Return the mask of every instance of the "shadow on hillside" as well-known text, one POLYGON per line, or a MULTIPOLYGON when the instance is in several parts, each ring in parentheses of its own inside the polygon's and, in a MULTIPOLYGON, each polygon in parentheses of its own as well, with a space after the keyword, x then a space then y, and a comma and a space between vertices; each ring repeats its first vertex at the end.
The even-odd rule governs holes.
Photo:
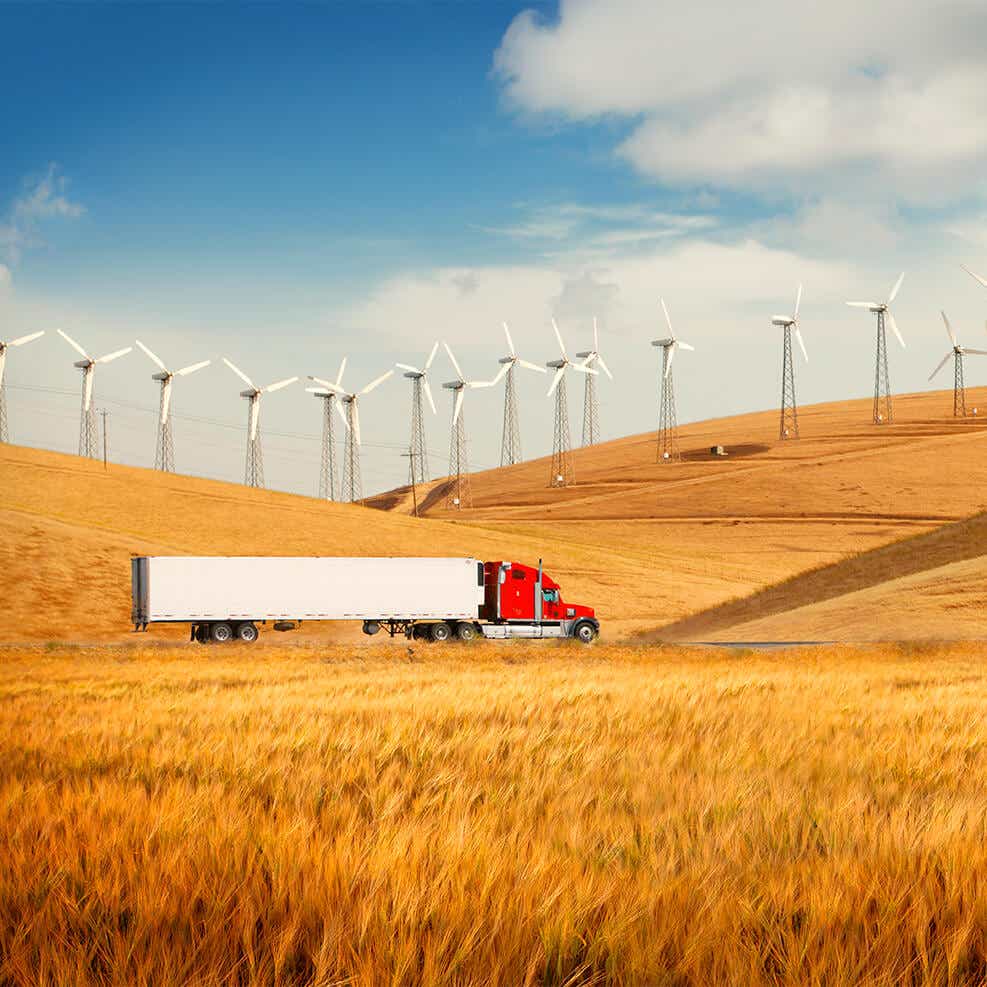
POLYGON ((809 570, 744 597, 735 599, 653 630, 641 632, 636 639, 641 643, 690 640, 749 621, 779 614, 948 564, 987 555, 987 513, 980 513, 967 519, 866 551, 832 564, 809 570))

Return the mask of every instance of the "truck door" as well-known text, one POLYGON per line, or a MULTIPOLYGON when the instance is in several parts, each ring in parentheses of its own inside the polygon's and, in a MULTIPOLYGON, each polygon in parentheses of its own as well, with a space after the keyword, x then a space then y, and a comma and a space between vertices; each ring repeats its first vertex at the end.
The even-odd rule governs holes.
POLYGON ((550 621, 561 620, 561 609, 560 592, 558 588, 546 588, 543 589, 543 620, 550 621))
POLYGON ((507 620, 532 620, 534 616, 534 596, 536 576, 534 571, 520 566, 513 566, 505 572, 506 578, 501 590, 501 617, 507 620))

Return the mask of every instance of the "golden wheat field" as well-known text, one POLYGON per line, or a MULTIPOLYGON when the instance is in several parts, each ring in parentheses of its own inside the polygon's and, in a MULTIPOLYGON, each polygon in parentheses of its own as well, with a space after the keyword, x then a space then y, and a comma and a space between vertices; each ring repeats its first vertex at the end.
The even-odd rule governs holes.
POLYGON ((192 649, 171 646, 27 647, 7 651, 0 668, 0 978, 4 985, 305 985, 739 984, 803 985, 984 984, 987 973, 987 678, 978 646, 758 652, 569 646, 409 647, 398 646, 192 649))

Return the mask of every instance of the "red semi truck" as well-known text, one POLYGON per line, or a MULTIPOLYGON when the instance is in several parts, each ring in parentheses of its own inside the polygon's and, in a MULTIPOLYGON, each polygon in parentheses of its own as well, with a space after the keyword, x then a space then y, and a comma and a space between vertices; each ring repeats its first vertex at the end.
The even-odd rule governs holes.
POLYGON ((306 620, 362 620, 364 632, 371 635, 379 632, 433 640, 488 638, 573 638, 588 643, 598 637, 599 623, 592 608, 563 601, 559 585, 541 568, 505 561, 484 561, 468 558, 208 557, 137 557, 132 560, 132 620, 136 630, 161 622, 190 624, 192 638, 201 642, 256 641, 259 624, 272 623, 276 630, 291 629, 306 620))

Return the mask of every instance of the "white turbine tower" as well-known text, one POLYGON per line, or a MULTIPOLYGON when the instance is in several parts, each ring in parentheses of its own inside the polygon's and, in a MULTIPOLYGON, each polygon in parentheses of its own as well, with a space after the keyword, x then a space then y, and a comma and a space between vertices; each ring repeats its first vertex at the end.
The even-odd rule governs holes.
POLYGON ((466 440, 465 421, 463 410, 465 392, 469 389, 492 387, 508 372, 510 364, 504 364, 496 378, 490 381, 475 381, 466 379, 448 343, 443 344, 458 377, 454 380, 443 383, 443 388, 450 390, 453 395, 453 410, 451 424, 451 434, 449 464, 449 476, 451 480, 446 498, 446 506, 458 509, 471 506, 471 487, 466 440))
MULTIPOLYGON (((982 355, 987 355, 987 350, 982 350, 967 348, 960 345, 944 310, 941 314, 947 334, 951 344, 951 348, 935 368, 928 378, 930 383, 952 356, 954 363, 953 413, 954 417, 966 417, 966 409, 963 358, 967 354, 982 355)), ((977 409, 972 409, 975 415, 977 409)))
POLYGON ((553 451, 549 487, 564 487, 574 482, 574 469, 571 458, 571 438, 568 414, 568 404, 566 382, 566 372, 569 368, 582 373, 596 375, 599 371, 584 364, 573 363, 569 358, 560 331, 554 318, 551 321, 561 353, 561 359, 547 362, 545 366, 556 371, 547 393, 548 398, 555 394, 555 406, 553 436, 553 451))
POLYGON ((876 424, 888 424, 893 422, 893 401, 889 378, 885 326, 889 325, 903 348, 905 343, 889 307, 897 295, 904 277, 903 271, 892 289, 886 303, 866 302, 847 302, 848 306, 865 308, 877 315, 877 329, 875 386, 872 421, 876 424))
POLYGON ((285 379, 260 388, 256 387, 248 376, 224 356, 223 361, 227 367, 249 386, 239 394, 248 401, 246 461, 245 466, 245 485, 253 487, 264 487, 263 460, 259 429, 260 400, 262 395, 279 390, 297 381, 297 376, 285 379))
POLYGON ((133 347, 126 347, 97 358, 92 358, 78 343, 59 328, 58 332, 84 359, 75 361, 74 366, 81 370, 83 375, 79 446, 78 455, 95 459, 97 455, 97 435, 96 414, 92 401, 95 368, 97 364, 105 364, 131 352, 133 347))
MULTIPOLYGON (((599 406, 596 388, 596 375, 587 374, 585 378, 582 435, 582 446, 596 444, 599 440, 599 406)), ((577 353, 577 358, 582 358, 586 367, 596 363, 612 381, 613 376, 599 350, 599 335, 597 317, 593 317, 593 349, 577 353)))
POLYGON ((16 338, 8 342, 0 341, 0 443, 8 443, 9 439, 6 404, 5 383, 5 369, 7 350, 12 347, 17 347, 30 342, 44 335, 44 331, 42 330, 16 338))
POLYGON ((662 363, 660 379, 659 416, 657 454, 656 458, 659 463, 669 463, 679 460, 676 410, 674 394, 674 383, 672 370, 675 353, 679 350, 694 351, 694 347, 676 337, 663 296, 660 301, 669 333, 668 337, 652 341, 652 345, 662 350, 662 363))
POLYGON ((430 477, 427 454, 422 396, 426 397, 434 416, 437 412, 428 379, 429 371, 438 350, 439 342, 436 340, 422 368, 398 362, 396 366, 405 371, 404 377, 412 381, 411 430, 409 450, 410 481, 412 485, 427 482, 430 477))
POLYGON ((792 335, 796 338, 803 353, 804 359, 808 362, 808 356, 798 323, 800 303, 802 295, 802 285, 798 284, 793 315, 775 315, 772 319, 772 324, 783 328, 783 365, 780 427, 779 438, 783 440, 799 437, 798 413, 795 387, 794 360, 792 348, 792 335))
POLYGON ((345 440, 341 500, 357 503, 363 499, 360 455, 362 443, 359 416, 359 399, 372 391, 393 375, 394 370, 389 370, 358 391, 348 393, 339 385, 323 379, 314 377, 309 378, 326 389, 338 395, 345 411, 340 408, 339 412, 347 429, 345 440))
POLYGON ((518 366, 543 374, 547 373, 546 368, 520 358, 516 350, 508 325, 502 322, 509 352, 507 356, 500 358, 499 363, 506 368, 504 413, 503 420, 501 466, 513 465, 521 461, 522 457, 520 428, 515 373, 518 366))
POLYGON ((165 365, 148 347, 139 340, 135 340, 138 347, 160 368, 160 372, 152 374, 152 380, 160 382, 159 418, 155 451, 155 469, 167 472, 175 472, 173 442, 170 411, 172 385, 175 377, 184 377, 204 368, 210 364, 212 360, 205 360, 172 372, 165 365))
MULTIPOLYGON (((337 486, 336 451, 336 443, 333 413, 333 406, 342 414, 337 403, 337 391, 320 388, 306 388, 307 392, 312 394, 322 401, 322 438, 319 492, 319 499, 335 500, 337 486)), ((341 389, 343 376, 348 358, 344 356, 340 364, 334 388, 341 389)), ((317 379, 309 376, 310 381, 317 379)))

